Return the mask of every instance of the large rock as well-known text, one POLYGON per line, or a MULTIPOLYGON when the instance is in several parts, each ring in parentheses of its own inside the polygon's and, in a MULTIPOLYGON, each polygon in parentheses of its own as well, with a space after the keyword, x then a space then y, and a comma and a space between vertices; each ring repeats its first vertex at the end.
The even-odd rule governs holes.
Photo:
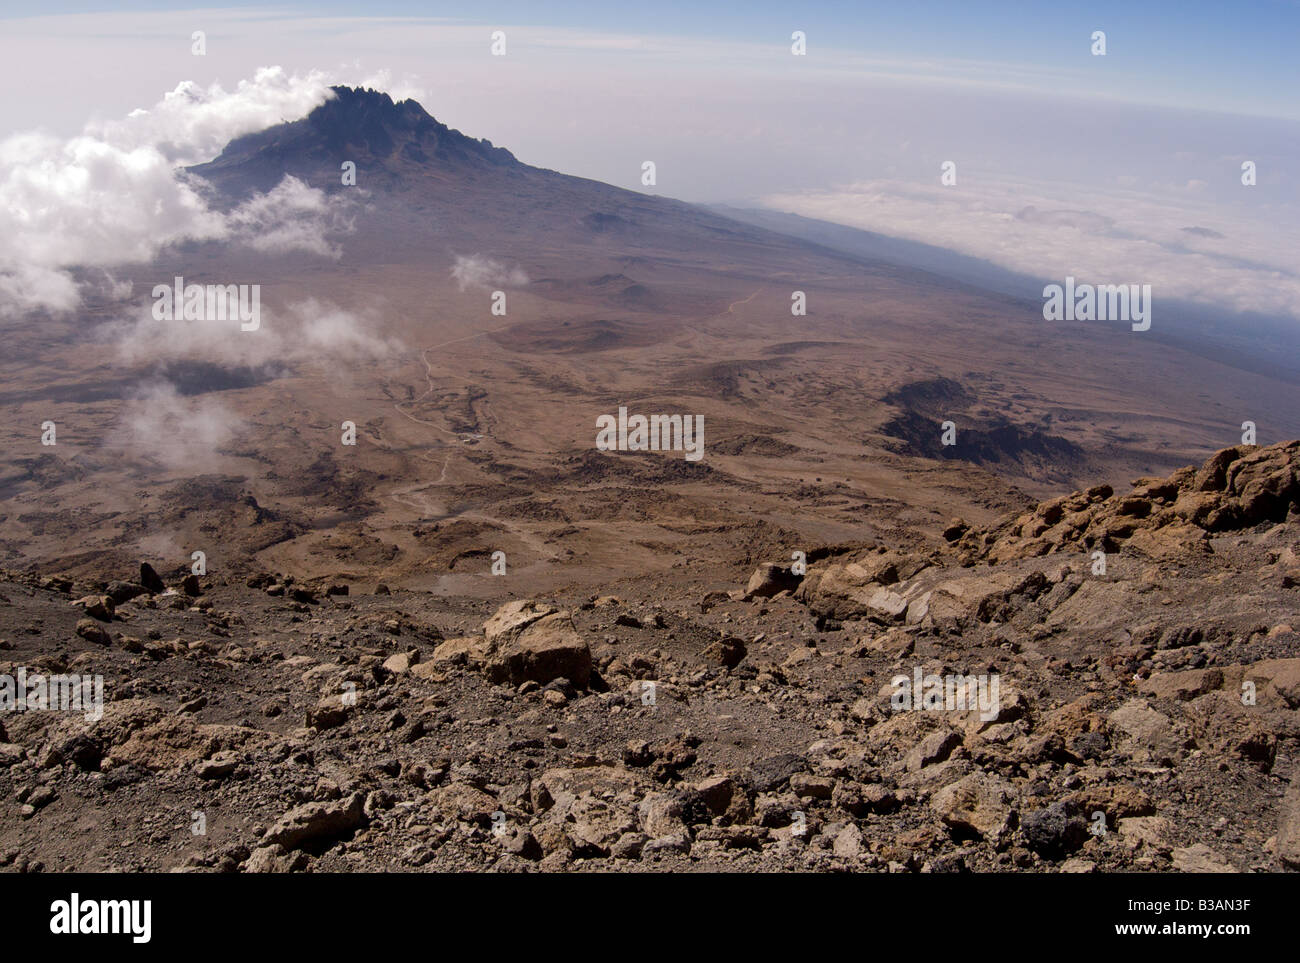
POLYGON ((1088 829, 1083 819, 1071 811, 1070 807, 1061 801, 1044 808, 1026 813, 1021 820, 1020 830, 1027 848, 1049 859, 1061 859, 1080 847, 1088 839, 1088 829))
POLYGON ((1209 873, 1236 873, 1237 869, 1203 843, 1197 843, 1190 846, 1172 850, 1173 869, 1179 872, 1204 874, 1209 873))
POLYGON ((166 591, 165 583, 150 564, 143 561, 140 566, 140 584, 149 594, 161 594, 166 591))
POLYGON ((1167 818, 1156 816, 1135 816, 1114 820, 1121 840, 1132 849, 1143 847, 1159 852, 1169 850, 1168 842, 1172 835, 1172 826, 1167 818))
POLYGON ((1135 699, 1127 702, 1108 716, 1107 725, 1111 731, 1123 734, 1126 747, 1138 757, 1144 757, 1160 764, 1166 764, 1176 760, 1188 743, 1188 738, 1178 730, 1169 718, 1152 708, 1143 699, 1135 699))
POLYGON ((771 563, 765 563, 758 566, 748 582, 745 592, 746 598, 762 597, 769 598, 784 590, 794 591, 802 579, 793 573, 789 567, 771 563))
POLYGON ((931 807, 944 823, 961 833, 978 835, 988 838, 996 838, 1015 828, 1016 813, 1012 806, 1013 798, 1011 787, 1000 778, 980 772, 975 772, 937 791, 931 798, 931 807))
POLYGON ((946 760, 951 753, 962 741, 959 734, 950 730, 943 730, 929 734, 909 752, 904 760, 904 767, 910 772, 918 771, 927 766, 946 760))
POLYGON ((141 595, 146 593, 146 589, 141 585, 124 581, 116 580, 110 582, 105 589, 105 593, 115 605, 121 605, 141 595))
POLYGON ((1186 701, 1224 687, 1224 672, 1220 669, 1214 667, 1170 673, 1158 673, 1139 683, 1139 691, 1157 698, 1164 698, 1186 701))
POLYGON ((1235 691, 1211 692, 1193 699, 1184 709, 1184 717, 1199 748, 1219 751, 1254 764, 1266 772, 1272 768, 1277 753, 1278 737, 1275 730, 1284 732, 1289 728, 1280 716, 1286 712, 1268 708, 1264 704, 1248 706, 1242 704, 1239 687, 1234 686, 1235 691))
POLYGON ((112 640, 110 633, 106 630, 94 619, 82 618, 76 624, 75 631, 78 636, 89 641, 102 645, 110 645, 112 640))
POLYGON ((516 600, 502 605, 483 625, 485 641, 492 647, 504 644, 515 638, 531 625, 544 618, 557 612, 554 607, 534 600, 516 600))
POLYGON ((1300 658, 1262 660, 1248 666, 1244 670, 1243 681, 1254 682, 1260 702, 1271 702, 1292 709, 1300 708, 1300 658))
POLYGON ((268 874, 280 874, 305 869, 309 861, 307 854, 297 851, 290 851, 279 845, 258 847, 240 867, 245 873, 268 874))
POLYGON ((619 767, 599 765, 577 768, 550 768, 532 781, 531 800, 535 812, 556 811, 561 816, 575 800, 584 795, 597 795, 605 798, 626 797, 632 802, 638 801, 652 784, 649 778, 635 771, 619 767))
POLYGON ((196 723, 191 715, 167 717, 133 732, 125 741, 113 746, 108 755, 106 768, 130 764, 146 769, 157 771, 190 766, 223 750, 228 751, 264 744, 273 738, 269 732, 242 726, 196 723))
POLYGON ((911 578, 927 564, 924 560, 896 555, 873 553, 852 561, 833 561, 817 567, 801 584, 796 595, 816 614, 836 619, 871 618, 887 622, 902 620, 910 599, 902 592, 911 586, 900 584, 900 578, 911 578))
POLYGON ((476 667, 481 666, 488 657, 491 647, 486 638, 478 636, 458 637, 446 640, 436 647, 430 659, 433 664, 465 664, 476 667))
POLYGON ((431 804, 445 817, 464 822, 471 822, 485 826, 490 824, 493 813, 500 809, 498 801, 488 793, 467 783, 452 783, 429 791, 428 798, 431 804))
POLYGON ((485 624, 485 638, 492 650, 484 669, 490 681, 517 685, 529 680, 543 684, 563 677, 579 688, 587 687, 591 674, 591 654, 588 645, 577 632, 568 611, 554 611, 530 602, 512 602, 505 606, 485 624))
POLYGON ((263 846, 279 845, 288 850, 297 849, 308 843, 319 840, 336 838, 352 831, 361 826, 364 820, 364 800, 359 792, 343 799, 305 803, 287 812, 270 828, 261 840, 263 846))
POLYGON ((342 695, 330 695, 323 698, 306 711, 306 726, 320 731, 335 728, 344 724, 352 713, 354 705, 344 702, 342 695))
POLYGON ((112 622, 115 610, 115 603, 108 595, 90 595, 74 601, 72 605, 82 607, 88 616, 94 619, 105 622, 112 622))

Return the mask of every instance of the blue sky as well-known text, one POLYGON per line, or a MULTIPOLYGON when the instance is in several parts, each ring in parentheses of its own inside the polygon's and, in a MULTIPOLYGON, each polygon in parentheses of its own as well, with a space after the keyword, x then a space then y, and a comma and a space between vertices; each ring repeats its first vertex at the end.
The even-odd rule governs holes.
POLYGON ((1086 37, 1099 28, 1108 34, 1107 89, 1121 90, 1132 99, 1246 113, 1300 118, 1300 58, 1295 54, 1300 35, 1300 3, 1295 0, 1249 0, 1245 2, 1094 0, 1087 2, 996 3, 956 0, 913 0, 905 3, 833 2, 794 3, 758 0, 742 3, 714 3, 679 0, 616 4, 603 0, 511 0, 490 2, 433 3, 416 0, 377 0, 360 5, 351 0, 315 0, 311 3, 229 2, 191 5, 143 0, 8 0, 0 16, 12 17, 91 12, 183 10, 212 6, 283 11, 288 15, 407 16, 487 23, 545 26, 763 43, 783 41, 793 28, 806 30, 811 42, 870 55, 986 61, 1047 68, 1088 64, 1086 37))

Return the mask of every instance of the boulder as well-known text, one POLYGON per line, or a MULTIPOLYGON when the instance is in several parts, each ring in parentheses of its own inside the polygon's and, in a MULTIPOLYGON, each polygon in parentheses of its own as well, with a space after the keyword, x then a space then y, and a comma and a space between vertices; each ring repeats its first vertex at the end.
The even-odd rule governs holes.
POLYGON ((801 581, 801 577, 793 573, 790 567, 772 563, 760 564, 749 580, 745 592, 745 598, 769 598, 783 591, 794 591, 801 581))
POLYGON ((115 611, 115 605, 112 599, 106 595, 89 595, 75 601, 72 604, 83 608, 88 616, 94 619, 105 622, 111 622, 115 611))
POLYGON ((591 676, 591 653, 588 645, 575 630, 569 611, 551 612, 535 617, 537 609, 529 610, 517 609, 510 614, 503 611, 519 603, 508 603, 485 627, 485 636, 492 649, 485 667, 486 676, 493 682, 517 685, 530 680, 543 685, 558 678, 565 678, 578 688, 587 688, 591 676))
POLYGON ((501 606, 484 624, 483 628, 485 641, 492 646, 505 644, 520 634, 525 628, 550 615, 555 614, 557 610, 551 606, 534 600, 515 600, 501 606))
POLYGON ((498 801, 488 793, 468 783, 458 782, 430 790, 427 797, 432 806, 440 812, 444 817, 463 822, 472 822, 485 827, 491 823, 493 814, 501 809, 498 801))
POLYGON ((951 784, 942 788, 931 797, 931 808, 947 825, 960 833, 996 839, 1015 827, 1016 815, 1012 805, 1013 797, 1010 785, 998 777, 979 772, 974 772, 951 784))
POLYGON ((149 563, 143 561, 140 565, 140 585, 150 594, 160 594, 166 591, 165 583, 149 563))
POLYGON ((1207 668, 1170 673, 1157 673, 1139 684, 1139 692, 1161 698, 1189 701, 1198 696, 1222 688, 1224 683, 1224 674, 1220 668, 1207 668))
POLYGON ((707 662, 729 669, 735 668, 745 657, 747 653, 747 647, 742 640, 732 637, 726 637, 712 643, 703 650, 702 654, 707 662))
POLYGON ((364 801, 361 793, 355 793, 347 797, 336 800, 310 802, 296 807, 283 815, 267 832, 261 840, 263 846, 280 846, 287 850, 297 849, 306 844, 325 839, 332 839, 351 832, 361 826, 364 820, 364 801))
POLYGON ((1123 743, 1138 756, 1147 758, 1159 764, 1167 764, 1178 758, 1188 743, 1186 736, 1179 732, 1169 718, 1152 708, 1143 699, 1135 699, 1127 702, 1107 717, 1107 728, 1124 736, 1123 743))
POLYGON ((481 666, 489 655, 490 646, 486 638, 479 636, 459 637, 446 640, 436 647, 430 659, 430 663, 443 664, 481 666))
POLYGON ((146 593, 146 589, 140 584, 116 580, 109 583, 105 590, 105 594, 110 598, 115 605, 120 605, 146 593))
POLYGON ((107 630, 95 620, 90 618, 82 618, 76 624, 75 631, 78 636, 89 641, 102 645, 111 645, 111 637, 107 630))
POLYGON ((936 763, 943 762, 963 740, 959 734, 950 730, 943 730, 930 734, 910 750, 904 760, 904 766, 910 773, 936 763))
POLYGON ((1237 869, 1203 843, 1197 843, 1190 846, 1172 850, 1173 866, 1175 871, 1187 873, 1236 873, 1237 869))

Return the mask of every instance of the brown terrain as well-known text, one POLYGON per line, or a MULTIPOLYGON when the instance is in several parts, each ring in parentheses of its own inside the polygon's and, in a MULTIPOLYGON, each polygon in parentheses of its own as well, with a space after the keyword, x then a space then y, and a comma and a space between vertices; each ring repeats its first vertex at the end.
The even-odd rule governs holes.
POLYGON ((227 209, 291 175, 329 195, 336 257, 187 243, 133 274, 133 296, 92 300, 74 318, 34 318, 11 332, 3 359, 6 461, 0 469, 0 671, 103 675, 104 718, 30 710, 0 715, 0 866, 22 870, 1045 870, 1276 870, 1300 867, 1300 611, 1300 441, 1300 384, 1113 325, 1044 323, 1039 306, 798 240, 689 205, 530 167, 379 93, 346 90, 305 119, 243 138, 191 173, 227 209), (190 283, 261 283, 264 322, 255 333, 149 320, 149 289, 180 274, 190 283), (597 451, 596 418, 630 413, 704 415, 706 453, 597 451), (894 678, 996 677, 1001 697, 991 711, 899 709, 894 678), (1238 445, 1245 420, 1258 423, 1261 446, 1238 445), (357 163, 358 187, 338 183, 344 160, 357 163), (807 293, 808 315, 791 316, 793 291, 807 293), (57 424, 57 445, 40 444, 44 421, 57 424), (492 314, 492 291, 506 292, 507 314, 492 314), (955 423, 956 445, 940 444, 942 422, 955 423), (341 444, 343 421, 356 424, 356 446, 341 444))

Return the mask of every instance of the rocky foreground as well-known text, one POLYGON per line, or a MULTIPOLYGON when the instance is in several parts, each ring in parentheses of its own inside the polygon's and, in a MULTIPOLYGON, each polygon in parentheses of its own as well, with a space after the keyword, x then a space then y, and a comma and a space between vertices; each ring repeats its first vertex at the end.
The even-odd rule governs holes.
POLYGON ((162 580, 146 565, 137 580, 76 585, 53 574, 7 573, 0 582, 0 676, 103 675, 103 718, 37 708, 0 713, 0 865, 12 871, 119 870, 247 871, 468 870, 1274 871, 1300 868, 1300 443, 1229 449, 1165 479, 1139 479, 1127 494, 1100 487, 1056 499, 984 531, 955 520, 931 550, 905 553, 883 545, 804 547, 808 566, 761 565, 743 590, 658 582, 621 597, 518 599, 496 606, 355 584, 305 584, 283 574, 162 580))

